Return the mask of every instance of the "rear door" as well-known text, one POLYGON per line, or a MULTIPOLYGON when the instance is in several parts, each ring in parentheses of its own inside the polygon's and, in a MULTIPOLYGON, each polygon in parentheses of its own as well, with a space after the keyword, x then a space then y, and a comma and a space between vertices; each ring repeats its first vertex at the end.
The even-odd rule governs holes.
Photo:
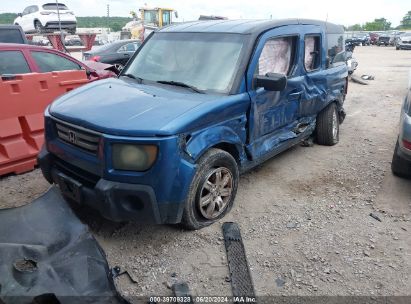
POLYGON ((285 142, 297 136, 294 131, 298 126, 298 112, 300 100, 302 92, 302 84, 303 76, 301 75, 298 61, 300 50, 300 34, 297 26, 286 26, 271 30, 264 34, 260 39, 247 73, 248 84, 251 101, 249 132, 249 144, 247 148, 253 159, 257 159, 269 154, 279 147, 285 142), (279 73, 287 76, 288 81, 287 86, 283 91, 279 92, 267 91, 263 88, 256 88, 253 83, 254 75, 265 75, 268 73, 279 73))

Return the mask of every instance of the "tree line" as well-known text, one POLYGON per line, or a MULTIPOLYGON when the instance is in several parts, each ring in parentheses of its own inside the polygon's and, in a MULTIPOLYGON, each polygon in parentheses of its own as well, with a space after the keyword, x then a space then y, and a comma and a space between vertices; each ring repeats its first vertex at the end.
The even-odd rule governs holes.
MULTIPOLYGON (((391 26, 391 22, 390 22, 385 18, 378 18, 373 21, 367 22, 363 25, 359 24, 355 24, 351 26, 348 27, 347 30, 354 31, 384 31, 393 29, 391 26)), ((406 30, 407 29, 411 30, 411 11, 408 11, 401 21, 400 25, 394 29, 402 30, 406 30)))
MULTIPOLYGON (((128 22, 132 21, 132 18, 124 17, 99 17, 91 16, 89 17, 77 17, 77 27, 82 28, 94 28, 94 27, 98 28, 102 27, 109 28, 113 31, 120 31, 123 26, 128 22)), ((12 24, 17 16, 17 14, 13 13, 2 13, 0 16, 0 24, 12 24)))

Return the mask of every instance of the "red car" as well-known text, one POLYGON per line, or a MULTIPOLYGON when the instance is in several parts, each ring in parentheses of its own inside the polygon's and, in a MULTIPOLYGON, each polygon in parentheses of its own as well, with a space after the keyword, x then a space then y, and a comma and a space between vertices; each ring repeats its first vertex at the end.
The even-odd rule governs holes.
POLYGON ((112 65, 89 61, 82 62, 66 54, 56 50, 43 47, 24 44, 0 43, 0 75, 11 74, 42 73, 55 71, 74 70, 86 70, 89 80, 92 81, 116 76, 116 70, 112 65))

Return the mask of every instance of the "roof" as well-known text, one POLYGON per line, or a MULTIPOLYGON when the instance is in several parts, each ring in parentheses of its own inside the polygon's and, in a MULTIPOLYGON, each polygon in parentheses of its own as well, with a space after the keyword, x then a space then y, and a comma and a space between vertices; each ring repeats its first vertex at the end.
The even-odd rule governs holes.
POLYGON ((318 20, 300 19, 291 19, 269 20, 248 20, 243 19, 239 20, 221 20, 197 21, 171 25, 160 30, 160 32, 201 32, 226 33, 249 34, 257 34, 276 27, 288 25, 315 25, 327 27, 327 32, 332 33, 339 33, 344 31, 342 26, 327 22, 318 20))
POLYGON ((0 49, 3 48, 8 48, 21 49, 25 49, 44 50, 51 50, 49 49, 56 51, 56 50, 46 47, 34 45, 28 44, 9 43, 0 43, 0 49))

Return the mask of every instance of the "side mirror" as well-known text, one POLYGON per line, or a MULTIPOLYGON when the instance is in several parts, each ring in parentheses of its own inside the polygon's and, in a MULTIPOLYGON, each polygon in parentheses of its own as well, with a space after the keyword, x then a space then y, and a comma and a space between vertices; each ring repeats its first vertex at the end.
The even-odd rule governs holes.
POLYGON ((268 91, 281 91, 285 89, 287 85, 287 78, 285 75, 276 73, 267 73, 265 76, 261 75, 256 75, 254 79, 254 83, 256 88, 261 87, 268 91))
POLYGON ((17 15, 18 17, 22 17, 22 13, 18 13, 17 15))

